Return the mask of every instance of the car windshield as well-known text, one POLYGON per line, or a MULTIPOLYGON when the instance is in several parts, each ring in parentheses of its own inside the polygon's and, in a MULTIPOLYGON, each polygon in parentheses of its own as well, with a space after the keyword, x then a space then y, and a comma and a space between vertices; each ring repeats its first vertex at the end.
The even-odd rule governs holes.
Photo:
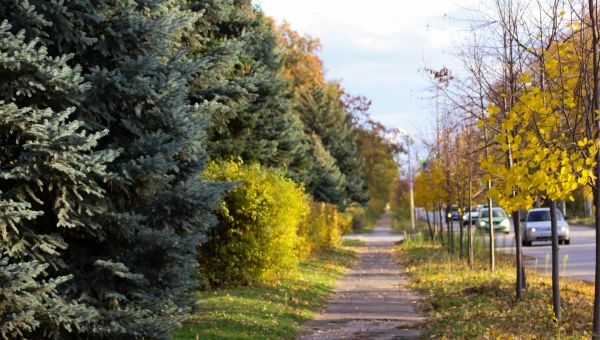
MULTIPOLYGON (((493 209, 492 212, 492 217, 506 217, 506 214, 504 210, 502 209, 493 209)), ((489 217, 489 209, 483 209, 485 210, 481 210, 479 216, 485 218, 485 217, 489 217)))
MULTIPOLYGON (((528 214, 527 218, 527 222, 533 222, 550 221, 550 211, 548 210, 540 210, 538 211, 530 211, 528 214)), ((561 211, 557 210, 557 220, 562 220, 564 219, 562 214, 561 211)))

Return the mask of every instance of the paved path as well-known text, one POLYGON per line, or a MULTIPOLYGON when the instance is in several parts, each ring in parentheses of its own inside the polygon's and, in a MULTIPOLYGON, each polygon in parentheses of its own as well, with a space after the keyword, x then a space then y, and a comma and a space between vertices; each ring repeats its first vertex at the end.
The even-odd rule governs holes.
MULTIPOLYGON (((321 339, 325 340, 336 339, 374 339, 378 340, 391 339, 419 339, 421 333, 419 328, 425 321, 424 316, 417 313, 414 308, 419 296, 405 287, 407 283, 407 277, 394 259, 392 251, 393 243, 403 237, 390 233, 391 215, 384 215, 375 228, 373 233, 358 236, 367 241, 368 247, 359 251, 359 261, 353 270, 347 273, 339 283, 325 310, 318 314, 316 319, 308 322, 303 326, 304 334, 300 339, 321 339)), ((357 236, 351 236, 347 238, 356 238, 357 236)))

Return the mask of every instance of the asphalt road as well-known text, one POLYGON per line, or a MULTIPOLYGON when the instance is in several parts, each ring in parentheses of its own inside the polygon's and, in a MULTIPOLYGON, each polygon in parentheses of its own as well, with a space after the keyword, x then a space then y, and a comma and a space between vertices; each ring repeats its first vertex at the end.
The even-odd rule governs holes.
MULTIPOLYGON (((559 245, 559 255, 560 275, 579 280, 594 282, 595 276, 595 233, 594 228, 570 225, 571 235, 571 245, 559 245), (563 264, 566 256, 566 266, 563 264)), ((527 269, 537 270, 541 274, 551 276, 551 241, 545 242, 534 242, 532 246, 523 247, 523 254, 526 258, 524 264, 527 269)), ((514 228, 511 228, 510 234, 496 233, 495 238, 497 249, 514 254, 516 250, 514 228)), ((458 222, 454 221, 454 227, 456 233, 458 230, 458 222)))
MULTIPOLYGON (((594 256, 595 248, 595 232, 593 228, 571 225, 571 245, 559 245, 559 255, 560 275, 569 277, 575 279, 594 282, 595 274, 595 260, 594 256), (566 256, 566 268, 564 265, 566 256)), ((532 246, 527 247, 523 247, 523 255, 527 256, 531 259, 525 261, 524 264, 528 269, 536 269, 536 258, 537 260, 537 271, 545 275, 551 275, 551 242, 534 242, 532 246), (548 255, 548 264, 546 267, 546 258, 548 255)), ((514 245, 514 231, 507 235, 501 234, 496 234, 497 238, 497 247, 514 254, 515 250, 514 245)))
MULTIPOLYGON (((590 227, 586 227, 570 225, 571 233, 571 245, 559 245, 559 255, 560 275, 575 279, 594 282, 595 278, 595 230, 590 227), (564 260, 567 255, 565 268, 564 264, 564 260)), ((523 255, 527 257, 524 263, 527 269, 536 269, 541 274, 551 276, 551 242, 534 242, 532 246, 527 247, 523 247, 523 255), (546 267, 546 256, 548 256, 548 264, 546 267)), ((497 249, 515 254, 514 228, 511 228, 511 232, 506 235, 502 233, 495 233, 497 249)), ((458 221, 453 221, 454 230, 458 233, 458 221)), ((419 218, 425 219, 423 211, 418 211, 419 218)))

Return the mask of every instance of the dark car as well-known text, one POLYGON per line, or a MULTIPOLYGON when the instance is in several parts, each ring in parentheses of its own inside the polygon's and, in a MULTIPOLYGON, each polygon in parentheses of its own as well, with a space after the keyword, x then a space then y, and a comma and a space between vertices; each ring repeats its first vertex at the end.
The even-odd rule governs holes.
POLYGON ((458 206, 453 205, 451 209, 452 219, 453 221, 457 221, 461 219, 461 217, 458 206))

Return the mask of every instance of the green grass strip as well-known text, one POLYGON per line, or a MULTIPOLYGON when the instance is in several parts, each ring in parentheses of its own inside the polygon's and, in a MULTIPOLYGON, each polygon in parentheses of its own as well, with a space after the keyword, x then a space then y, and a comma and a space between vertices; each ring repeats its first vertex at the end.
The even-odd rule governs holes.
POLYGON ((296 277, 284 280, 273 286, 242 287, 204 291, 198 293, 198 307, 185 326, 173 333, 175 339, 296 339, 298 327, 305 321, 313 318, 315 312, 323 307, 335 286, 335 282, 347 271, 356 257, 355 251, 341 247, 314 255, 300 265, 299 273, 296 277))

